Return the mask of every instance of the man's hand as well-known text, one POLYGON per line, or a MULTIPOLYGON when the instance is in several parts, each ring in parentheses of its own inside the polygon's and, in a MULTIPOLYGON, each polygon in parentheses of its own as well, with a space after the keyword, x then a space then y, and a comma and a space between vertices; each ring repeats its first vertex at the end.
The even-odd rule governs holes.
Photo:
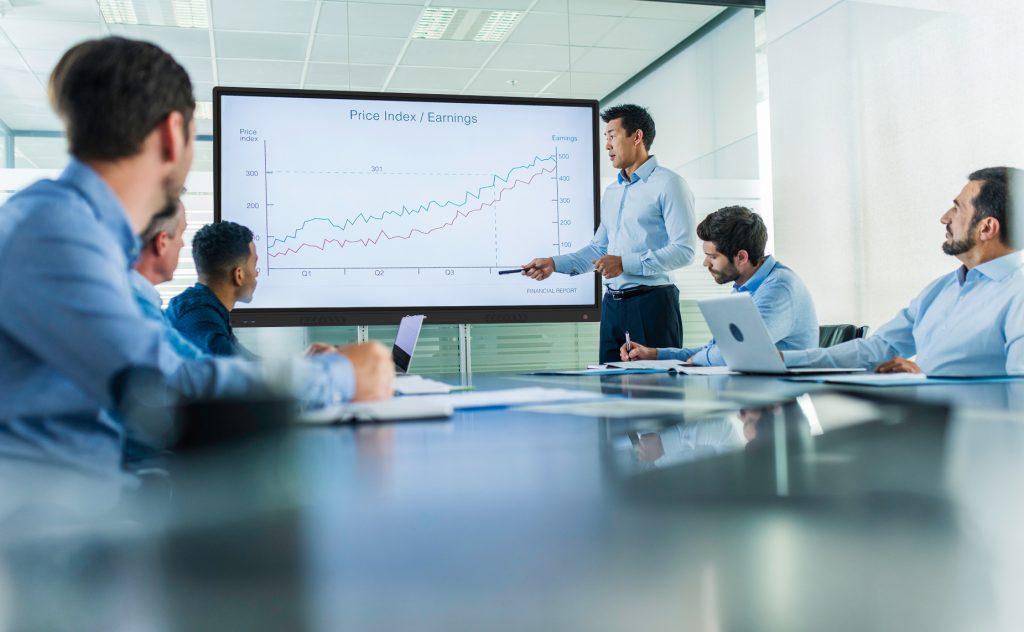
POLYGON ((338 353, 346 357, 351 363, 354 369, 356 385, 353 401, 379 400, 392 398, 394 392, 395 370, 390 352, 380 342, 372 341, 366 343, 350 345, 337 348, 338 353))
POLYGON ((308 357, 325 353, 337 351, 337 347, 328 343, 318 342, 314 342, 305 350, 304 355, 308 357))
POLYGON ((620 256, 610 255, 606 255, 592 262, 596 269, 604 278, 608 279, 616 277, 623 273, 622 260, 620 256))
POLYGON ((631 351, 627 351, 627 345, 623 344, 620 348, 620 356, 622 361, 643 360, 657 360, 657 349, 644 346, 634 342, 631 345, 631 351))
POLYGON ((555 267, 553 259, 549 257, 547 258, 536 258, 522 266, 523 270, 522 274, 527 276, 535 280, 543 280, 552 275, 555 271, 555 267))
POLYGON ((875 370, 876 373, 922 373, 920 367, 913 361, 900 357, 894 357, 889 360, 879 365, 875 370))

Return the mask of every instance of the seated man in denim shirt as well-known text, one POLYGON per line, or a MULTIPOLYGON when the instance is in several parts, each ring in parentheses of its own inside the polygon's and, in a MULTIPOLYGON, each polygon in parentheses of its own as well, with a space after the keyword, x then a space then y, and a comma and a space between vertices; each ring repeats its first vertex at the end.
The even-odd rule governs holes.
POLYGON ((192 254, 199 280, 193 287, 187 289, 170 301, 167 312, 171 324, 187 339, 204 352, 219 356, 238 356, 255 360, 255 355, 240 344, 230 325, 230 312, 237 302, 249 303, 252 299, 257 285, 257 256, 251 230, 237 223, 225 222, 206 225, 196 233, 192 245, 192 254))
MULTIPOLYGON (((818 342, 818 323, 812 298, 805 285, 791 269, 776 261, 772 255, 763 255, 768 236, 766 228, 759 215, 744 207, 734 206, 720 209, 705 218, 697 227, 697 235, 703 242, 704 264, 718 284, 733 282, 733 292, 750 292, 778 350, 792 350, 816 347, 818 342)), ((625 344, 620 349, 621 358, 625 360, 648 359, 679 359, 700 366, 723 366, 726 362, 712 339, 705 346, 692 348, 651 348, 634 343, 630 351, 625 344)))
POLYGON ((178 265, 179 256, 184 244, 183 236, 186 228, 185 207, 179 200, 171 204, 155 218, 141 235, 143 245, 138 259, 129 275, 133 297, 145 317, 163 324, 167 341, 181 358, 192 359, 203 357, 205 353, 185 338, 172 326, 163 309, 160 296, 154 286, 172 280, 178 265))

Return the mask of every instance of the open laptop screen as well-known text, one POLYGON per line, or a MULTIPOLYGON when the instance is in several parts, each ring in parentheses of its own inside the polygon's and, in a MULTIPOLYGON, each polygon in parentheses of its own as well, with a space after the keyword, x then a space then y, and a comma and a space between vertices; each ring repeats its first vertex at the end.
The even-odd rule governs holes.
POLYGON ((393 349, 393 359, 398 373, 407 374, 425 315, 404 316, 400 324, 393 349))

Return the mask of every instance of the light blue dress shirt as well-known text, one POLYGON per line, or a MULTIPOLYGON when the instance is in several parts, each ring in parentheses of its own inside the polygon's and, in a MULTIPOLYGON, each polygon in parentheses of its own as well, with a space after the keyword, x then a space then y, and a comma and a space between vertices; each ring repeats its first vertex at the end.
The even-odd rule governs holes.
POLYGON ((128 273, 134 299, 142 312, 143 316, 153 321, 162 323, 168 342, 179 356, 185 359, 196 359, 206 357, 205 353, 179 333, 170 323, 162 307, 162 302, 159 293, 150 281, 137 271, 133 269, 128 273))
POLYGON ((871 369, 895 356, 910 358, 916 356, 916 362, 925 374, 935 376, 993 376, 1024 373, 1024 253, 1017 251, 968 270, 963 266, 931 283, 906 308, 867 339, 858 339, 828 348, 784 352, 786 366, 841 367, 860 367, 871 369))
MULTIPOLYGON (((132 297, 128 271, 140 245, 118 198, 92 169, 74 159, 57 181, 42 180, 13 196, 0 209, 0 375, 0 444, 8 455, 61 461, 92 469, 107 469, 120 463, 125 428, 107 411, 114 406, 110 380, 128 366, 160 370, 171 386, 188 396, 242 395, 263 381, 261 366, 234 359, 183 360, 167 342, 163 324, 143 317, 132 297)), ((333 402, 354 392, 354 376, 348 360, 331 353, 301 367, 327 377, 317 384, 303 383, 305 401, 333 402)), ((292 379, 305 377, 300 370, 292 379)))
MULTIPOLYGON (((792 270, 769 255, 750 279, 743 285, 734 284, 732 293, 749 292, 766 325, 773 342, 778 350, 802 350, 817 346, 819 338, 818 323, 813 300, 810 293, 802 281, 792 270)), ((658 348, 658 359, 690 360, 698 366, 724 366, 725 362, 713 338, 706 346, 680 349, 670 348, 658 348)))
POLYGON ((609 254, 622 257, 623 273, 617 277, 603 280, 606 288, 619 290, 642 285, 663 285, 672 283, 669 271, 688 265, 693 260, 695 252, 695 232, 694 197, 684 179, 677 174, 657 165, 656 157, 652 156, 627 179, 621 170, 615 182, 607 187, 601 203, 601 221, 593 239, 587 246, 571 254, 553 256, 555 270, 560 273, 579 274, 594 270, 592 261, 609 254))

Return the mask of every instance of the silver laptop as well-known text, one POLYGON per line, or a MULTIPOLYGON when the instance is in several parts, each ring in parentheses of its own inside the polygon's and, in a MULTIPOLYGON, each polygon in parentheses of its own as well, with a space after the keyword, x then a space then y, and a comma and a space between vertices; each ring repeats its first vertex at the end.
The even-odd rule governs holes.
POLYGON ((698 305, 730 370, 747 373, 773 374, 777 375, 796 374, 850 373, 864 371, 859 368, 787 368, 773 342, 766 326, 749 293, 739 292, 722 297, 699 300, 698 305))
POLYGON ((409 370, 425 315, 411 315, 402 318, 398 330, 392 352, 393 360, 398 374, 406 374, 409 370))

